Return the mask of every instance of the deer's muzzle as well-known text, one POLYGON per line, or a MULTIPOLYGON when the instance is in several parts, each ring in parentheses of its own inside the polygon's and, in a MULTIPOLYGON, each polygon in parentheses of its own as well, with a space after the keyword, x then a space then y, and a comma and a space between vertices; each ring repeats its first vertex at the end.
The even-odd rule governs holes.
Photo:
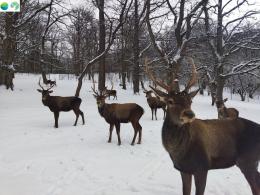
POLYGON ((195 115, 193 111, 189 109, 190 110, 184 110, 181 114, 180 118, 183 124, 188 123, 189 123, 195 120, 195 115))

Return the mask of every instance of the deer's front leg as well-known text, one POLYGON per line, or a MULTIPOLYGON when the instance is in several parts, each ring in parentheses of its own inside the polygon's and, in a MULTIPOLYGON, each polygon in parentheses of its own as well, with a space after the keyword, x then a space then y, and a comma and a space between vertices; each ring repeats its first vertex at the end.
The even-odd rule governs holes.
POLYGON ((59 112, 54 112, 55 124, 55 128, 58 128, 58 124, 59 112))
POLYGON ((206 185, 207 175, 207 171, 201 171, 195 174, 194 175, 195 184, 196 188, 196 193, 194 194, 199 195, 204 195, 204 193, 206 185))
POLYGON ((111 143, 112 136, 112 132, 114 127, 114 124, 110 124, 109 132, 109 136, 108 143, 111 143))
POLYGON ((116 125, 115 123, 117 135, 118 139, 118 145, 121 145, 120 132, 120 123, 117 123, 116 125))
POLYGON ((189 174, 181 172, 182 181, 183 187, 183 195, 190 195, 191 193, 192 176, 193 175, 189 174))

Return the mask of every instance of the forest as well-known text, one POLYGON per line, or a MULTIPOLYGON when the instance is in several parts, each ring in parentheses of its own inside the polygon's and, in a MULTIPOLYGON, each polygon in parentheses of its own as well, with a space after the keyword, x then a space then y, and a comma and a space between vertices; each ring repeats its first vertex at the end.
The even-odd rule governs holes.
POLYGON ((5 195, 25 194, 29 195, 112 194, 135 195, 162 194, 205 195, 231 194, 246 195, 260 195, 260 179, 258 168, 260 141, 260 121, 259 116, 260 88, 260 3, 256 0, 60 0, 20 0, 20 10, 16 12, 5 11, 0 0, 0 143, 0 186, 5 195))

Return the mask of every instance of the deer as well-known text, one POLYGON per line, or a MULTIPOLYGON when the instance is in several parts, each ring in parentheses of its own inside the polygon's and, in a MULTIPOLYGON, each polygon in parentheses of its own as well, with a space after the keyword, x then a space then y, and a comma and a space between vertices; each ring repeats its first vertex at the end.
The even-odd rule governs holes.
POLYGON ((112 86, 110 90, 106 87, 108 86, 105 86, 104 91, 107 95, 109 98, 110 100, 110 96, 113 96, 114 97, 113 100, 116 98, 117 101, 117 91, 115 90, 113 90, 113 84, 112 82, 112 86))
POLYGON ((49 79, 47 79, 45 71, 43 71, 42 74, 43 82, 45 85, 56 86, 56 78, 55 81, 53 81, 49 79))
POLYGON ((165 119, 166 110, 166 106, 165 102, 161 101, 158 97, 153 97, 152 95, 153 91, 149 90, 147 90, 142 91, 146 94, 147 102, 150 108, 151 108, 152 116, 152 121, 153 119, 153 115, 155 115, 155 119, 157 120, 157 110, 158 108, 162 108, 164 113, 164 115, 163 119, 165 119))
POLYGON ((121 145, 120 130, 120 124, 123 123, 131 123, 134 129, 134 136, 132 140, 131 145, 135 145, 135 140, 138 133, 138 140, 137 144, 141 144, 142 134, 142 127, 139 122, 140 119, 144 113, 144 109, 139 105, 135 103, 127 103, 121 104, 115 103, 109 104, 105 102, 105 99, 110 95, 103 91, 99 92, 95 90, 96 89, 92 87, 93 95, 95 97, 98 108, 99 113, 105 120, 110 126, 109 131, 109 136, 108 143, 111 143, 112 137, 112 132, 115 125, 118 141, 118 145, 121 145))
POLYGON ((53 96, 49 95, 54 91, 50 89, 53 88, 54 85, 53 85, 46 89, 44 89, 40 83, 40 78, 38 84, 39 85, 41 89, 38 89, 36 90, 42 94, 42 101, 43 105, 49 107, 50 111, 54 113, 55 124, 54 127, 57 128, 58 128, 58 124, 59 112, 63 111, 65 112, 73 110, 76 116, 76 119, 74 125, 75 127, 77 124, 77 123, 79 115, 81 115, 82 119, 83 125, 85 124, 84 115, 82 111, 80 110, 80 106, 82 101, 81 98, 74 96, 65 97, 59 96, 53 96))
POLYGON ((216 100, 216 105, 218 112, 218 119, 223 119, 238 118, 239 116, 239 111, 237 109, 233 108, 227 108, 224 103, 229 99, 227 98, 223 99, 225 100, 216 100))
MULTIPOLYGON (((253 195, 260 195, 260 175, 257 168, 260 157, 260 124, 254 122, 240 117, 228 120, 210 119, 204 120, 196 118, 195 114, 191 108, 192 100, 200 90, 188 91, 197 83, 197 76, 196 67, 192 59, 189 60, 192 67, 192 75, 184 90, 175 91, 173 87, 175 83, 166 84, 154 76, 150 71, 146 71, 150 79, 153 79, 164 90, 160 90, 151 86, 150 87, 167 105, 166 117, 162 127, 162 142, 172 161, 174 166, 181 174, 182 182, 183 195, 191 195, 192 176, 194 176, 196 191, 195 195, 204 195, 208 171, 214 169, 222 169, 231 167, 235 165, 240 169, 249 184, 253 195)), ((147 63, 145 64, 149 70, 147 63)))

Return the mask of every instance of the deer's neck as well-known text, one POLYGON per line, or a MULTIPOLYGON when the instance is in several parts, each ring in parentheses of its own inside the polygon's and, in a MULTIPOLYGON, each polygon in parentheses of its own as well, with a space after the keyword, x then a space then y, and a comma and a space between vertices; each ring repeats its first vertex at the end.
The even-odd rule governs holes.
POLYGON ((108 104, 103 104, 103 105, 98 107, 99 114, 103 117, 104 117, 105 112, 107 105, 108 104))
POLYGON ((181 125, 173 122, 169 113, 167 112, 165 120, 162 129, 162 141, 165 148, 170 154, 173 161, 177 163, 179 161, 185 156, 187 150, 188 150, 191 143, 191 138, 189 129, 190 125, 191 124, 187 124, 181 125))
POLYGON ((42 98, 42 102, 45 106, 49 106, 51 103, 51 97, 49 96, 44 97, 46 98, 42 98))

